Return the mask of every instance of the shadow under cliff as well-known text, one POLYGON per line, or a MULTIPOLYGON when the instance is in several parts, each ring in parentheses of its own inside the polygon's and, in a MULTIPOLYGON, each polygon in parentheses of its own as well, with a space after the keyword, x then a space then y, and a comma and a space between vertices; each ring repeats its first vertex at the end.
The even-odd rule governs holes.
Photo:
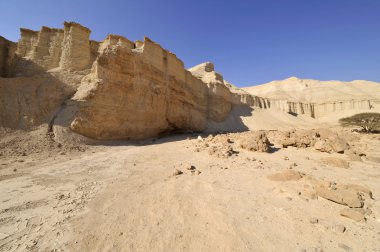
POLYGON ((249 129, 243 120, 244 117, 248 117, 252 116, 252 114, 253 108, 246 105, 233 105, 231 110, 228 116, 227 117, 224 121, 220 122, 209 121, 207 129, 206 128, 205 133, 213 133, 234 132, 239 132, 248 131, 249 129))

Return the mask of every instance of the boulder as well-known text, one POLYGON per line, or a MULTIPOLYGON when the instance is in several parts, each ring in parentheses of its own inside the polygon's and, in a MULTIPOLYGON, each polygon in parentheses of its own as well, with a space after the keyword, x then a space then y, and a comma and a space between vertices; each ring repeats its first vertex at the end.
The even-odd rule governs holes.
POLYGON ((337 185, 336 188, 338 189, 349 190, 356 191, 358 193, 365 194, 369 196, 370 198, 374 198, 373 197, 372 191, 368 188, 364 186, 355 184, 345 184, 341 185, 337 185))
POLYGON ((318 186, 316 190, 317 195, 321 197, 329 200, 339 204, 346 205, 352 208, 359 208, 363 207, 363 200, 361 196, 358 192, 354 190, 341 188, 339 189, 335 189, 323 186, 318 186))
POLYGON ((340 213, 341 216, 349 218, 357 222, 359 222, 365 220, 364 212, 363 210, 365 209, 357 209, 348 208, 341 210, 340 213))
POLYGON ((270 150, 270 144, 265 132, 261 131, 257 131, 259 132, 251 132, 243 137, 243 139, 240 139, 239 144, 240 148, 242 148, 251 151, 265 152, 269 152, 270 150))

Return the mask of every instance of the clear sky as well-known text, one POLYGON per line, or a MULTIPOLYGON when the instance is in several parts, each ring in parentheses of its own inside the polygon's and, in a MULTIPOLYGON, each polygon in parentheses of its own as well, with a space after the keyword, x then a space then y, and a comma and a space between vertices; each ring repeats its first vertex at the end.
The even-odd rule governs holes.
POLYGON ((214 62, 216 69, 229 81, 239 86, 248 86, 286 78, 293 76, 325 80, 343 80, 366 79, 380 82, 380 0, 228 0, 193 0, 189 1, 173 0, 61 0, 0 0, 0 35, 14 41, 19 39, 19 27, 38 29, 42 26, 61 28, 64 21, 76 21, 92 30, 91 38, 95 40, 103 40, 107 34, 120 34, 132 40, 142 39, 146 35, 174 53, 189 67, 207 61, 214 62))

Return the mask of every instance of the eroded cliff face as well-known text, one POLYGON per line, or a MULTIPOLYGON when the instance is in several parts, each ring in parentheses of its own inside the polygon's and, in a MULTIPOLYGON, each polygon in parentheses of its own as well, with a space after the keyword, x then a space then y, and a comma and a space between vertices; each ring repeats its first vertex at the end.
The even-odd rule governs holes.
MULTIPOLYGON (((7 70, 0 82, 3 95, 0 120, 1 126, 5 127, 29 129, 42 123, 49 123, 56 135, 74 132, 93 139, 137 139, 151 137, 167 131, 201 131, 207 128, 207 120, 223 121, 231 110, 231 92, 224 84, 221 76, 211 82, 206 83, 185 69, 183 62, 173 54, 147 38, 142 41, 133 42, 121 36, 111 34, 102 42, 89 40, 90 30, 76 23, 64 22, 64 29, 42 27, 39 32, 21 28, 21 37, 11 53, 2 53, 1 61, 3 66, 7 62, 7 70), (7 108, 12 104, 12 109, 7 108)), ((1 52, 5 52, 5 46, 1 46, 1 52)))
POLYGON ((77 133, 96 139, 122 139, 151 137, 166 131, 179 130, 201 131, 206 127, 207 117, 207 86, 184 69, 182 62, 171 53, 163 49, 157 44, 146 37, 143 46, 135 48, 134 44, 123 38, 110 36, 98 46, 100 53, 93 66, 90 74, 85 78, 72 100, 77 102, 73 105, 78 107, 77 112, 71 120, 70 128, 77 133))
POLYGON ((266 97, 270 104, 270 108, 276 109, 293 114, 301 115, 304 114, 317 119, 337 113, 348 111, 373 110, 380 110, 380 87, 379 83, 367 81, 353 81, 349 82, 335 81, 321 81, 309 79, 301 79, 294 77, 279 81, 275 81, 261 85, 244 88, 244 90, 254 96, 266 97))
MULTIPOLYGON (((79 71, 84 69, 80 66, 70 67, 70 71, 61 66, 61 62, 64 57, 66 51, 64 41, 69 39, 72 35, 72 30, 79 29, 80 25, 75 23, 65 23, 65 27, 68 31, 61 29, 42 27, 40 31, 34 31, 22 28, 20 30, 21 37, 17 44, 4 39, 0 39, 0 110, 0 126, 5 127, 14 128, 29 129, 43 123, 50 123, 55 114, 63 103, 66 100, 74 94, 82 79, 89 71, 79 71)), ((89 30, 83 27, 79 30, 86 35, 81 43, 89 46, 90 42, 88 38, 89 30)), ((83 52, 83 47, 77 46, 74 42, 71 46, 73 56, 83 52)), ((86 62, 86 67, 90 67, 90 62, 86 62)))
POLYGON ((365 109, 380 106, 378 100, 358 99, 331 101, 324 103, 293 101, 286 98, 267 97, 263 98, 236 87, 224 80, 222 75, 215 72, 213 63, 207 62, 186 70, 182 61, 173 54, 148 38, 143 41, 133 42, 119 35, 108 35, 105 40, 99 42, 90 40, 90 29, 73 22, 65 22, 63 29, 42 27, 40 31, 21 29, 21 37, 17 44, 0 37, 0 127, 29 129, 47 122, 58 140, 68 139, 74 135, 79 134, 89 138, 102 140, 147 138, 171 131, 203 131, 212 123, 224 123, 231 119, 239 121, 239 129, 247 129, 238 116, 249 116, 252 109, 275 109, 296 114, 305 114, 316 118, 330 111, 338 111, 353 108, 361 108, 365 109), (235 108, 244 114, 231 113, 235 108))
POLYGON ((70 93, 70 91, 59 81, 53 77, 43 76, 35 76, 31 77, 5 78, 0 78, 0 125, 3 127, 23 129, 30 129, 30 128, 50 121, 54 113, 62 104, 70 93))
POLYGON ((231 110, 232 103, 231 102, 231 97, 232 93, 224 83, 223 76, 220 74, 214 71, 214 65, 210 62, 206 62, 193 67, 189 69, 192 75, 203 81, 203 82, 207 84, 208 92, 208 119, 218 122, 225 120, 231 110))
POLYGON ((13 61, 14 55, 14 53, 16 49, 16 43, 10 41, 0 36, 0 77, 5 77, 9 75, 11 61, 13 61))

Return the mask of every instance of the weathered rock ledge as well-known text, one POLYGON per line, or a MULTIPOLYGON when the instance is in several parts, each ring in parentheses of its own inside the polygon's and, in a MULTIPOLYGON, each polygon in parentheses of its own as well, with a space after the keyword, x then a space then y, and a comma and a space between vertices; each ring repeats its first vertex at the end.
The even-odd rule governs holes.
POLYGON ((224 83, 223 77, 215 73, 211 62, 196 67, 200 73, 186 70, 182 61, 173 54, 148 38, 143 41, 133 42, 119 35, 108 35, 104 41, 100 42, 90 40, 90 29, 73 22, 64 22, 64 29, 42 27, 39 32, 21 28, 21 39, 16 43, 0 38, 0 126, 4 127, 28 129, 43 123, 50 123, 51 129, 56 135, 73 132, 95 139, 135 139, 151 137, 169 131, 201 131, 205 129, 208 121, 222 122, 228 115, 234 104, 256 105, 261 106, 266 101, 256 103, 249 100, 260 99, 246 94, 233 93, 224 83), (206 74, 210 79, 205 78, 206 74))

